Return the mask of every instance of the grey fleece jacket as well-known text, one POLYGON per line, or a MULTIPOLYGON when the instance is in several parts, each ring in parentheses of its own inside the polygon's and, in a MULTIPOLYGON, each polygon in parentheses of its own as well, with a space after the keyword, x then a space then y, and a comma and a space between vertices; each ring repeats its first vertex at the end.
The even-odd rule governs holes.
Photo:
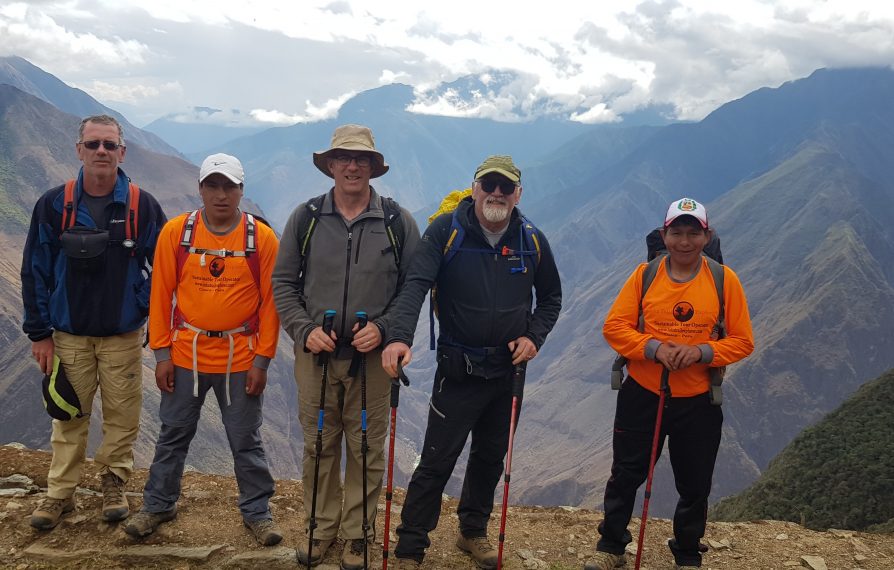
POLYGON ((357 311, 366 311, 370 321, 379 326, 383 339, 388 337, 390 313, 393 301, 403 283, 410 260, 420 241, 418 226, 410 213, 401 207, 404 232, 397 237, 402 245, 400 267, 396 265, 384 224, 384 216, 379 195, 372 188, 369 208, 348 224, 335 208, 332 189, 326 194, 307 254, 304 294, 300 293, 298 274, 302 262, 300 248, 310 216, 306 203, 298 206, 289 217, 283 233, 272 279, 275 304, 283 327, 295 343, 295 350, 304 349, 307 337, 313 328, 322 325, 324 311, 331 309, 337 311, 333 329, 341 342, 335 358, 353 357, 353 349, 349 345, 357 311))

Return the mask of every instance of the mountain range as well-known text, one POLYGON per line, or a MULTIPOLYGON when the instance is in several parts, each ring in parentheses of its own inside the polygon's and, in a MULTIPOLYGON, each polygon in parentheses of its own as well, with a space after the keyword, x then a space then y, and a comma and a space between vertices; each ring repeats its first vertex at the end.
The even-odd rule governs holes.
MULTIPOLYGON (((405 110, 412 94, 409 86, 391 85, 363 93, 346 103, 335 120, 272 129, 231 141, 219 149, 238 155, 247 167, 246 193, 278 224, 300 200, 327 190, 331 182, 311 166, 310 153, 327 148, 334 125, 351 121, 370 125, 392 171, 372 183, 424 218, 447 191, 468 185, 476 165, 489 153, 511 153, 522 167, 524 191, 520 208, 543 230, 555 252, 563 281, 564 307, 557 326, 531 365, 513 461, 512 499, 526 503, 599 506, 610 463, 614 395, 608 387, 611 352, 600 336, 602 320, 623 281, 645 256, 644 235, 659 223, 670 200, 688 195, 707 204, 711 223, 721 236, 725 261, 739 274, 748 297, 756 338, 755 354, 730 368, 724 388, 726 425, 714 483, 714 499, 738 492, 756 480, 774 457, 805 428, 821 420, 868 380, 894 366, 894 235, 889 222, 894 218, 894 108, 894 72, 889 68, 823 70, 775 88, 765 88, 722 106, 700 122, 659 126, 588 126, 555 119, 516 124, 416 115, 405 110)), ((22 406, 3 406, 0 438, 44 446, 49 425, 33 426, 23 419, 41 415, 31 385, 36 382, 21 332, 17 277, 23 228, 36 195, 75 172, 77 163, 67 139, 79 120, 16 88, 0 86, 0 209, 13 211, 0 228, 0 274, 2 280, 0 335, 7 340, 0 369, 0 401, 24 402, 22 406), (6 144, 24 131, 30 131, 28 144, 6 144)), ((288 348, 275 361, 266 407, 265 439, 279 476, 295 477, 301 450, 288 348)), ((403 390, 398 423, 400 481, 405 481, 422 441, 434 360, 427 350, 428 316, 424 309, 417 331, 411 388, 403 390)), ((178 158, 138 150, 132 163, 129 148, 127 172, 158 195, 170 215, 183 210, 195 184, 195 168, 178 158)), ((190 463, 211 470, 226 468, 228 454, 212 412, 191 452, 190 463)), ((651 505, 666 514, 676 501, 667 465, 660 463, 651 505)), ((147 360, 147 393, 142 451, 151 450, 156 401, 147 360)), ((447 492, 458 494, 458 476, 453 478, 447 492)))

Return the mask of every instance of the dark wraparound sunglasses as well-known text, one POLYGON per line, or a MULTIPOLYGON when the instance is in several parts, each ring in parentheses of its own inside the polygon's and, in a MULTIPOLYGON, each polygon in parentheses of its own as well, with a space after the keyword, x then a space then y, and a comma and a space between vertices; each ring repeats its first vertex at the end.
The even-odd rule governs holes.
POLYGON ((82 144, 86 148, 90 150, 96 150, 102 145, 105 150, 109 151, 113 151, 117 150, 125 145, 113 141, 103 140, 104 141, 94 140, 89 141, 82 141, 78 144, 82 144))
POLYGON ((489 194, 495 192, 498 187, 503 195, 510 195, 514 193, 517 187, 516 183, 505 180, 489 179, 482 179, 480 182, 483 191, 489 194))

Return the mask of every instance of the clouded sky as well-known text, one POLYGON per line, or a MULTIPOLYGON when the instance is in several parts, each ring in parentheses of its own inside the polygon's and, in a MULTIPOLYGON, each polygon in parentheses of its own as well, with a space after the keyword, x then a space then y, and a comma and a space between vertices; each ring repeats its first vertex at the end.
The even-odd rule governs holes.
POLYGON ((529 3, 476 0, 449 0, 416 2, 374 1, 155 0, 144 2, 125 0, 0 0, 0 56, 18 55, 116 109, 140 126, 168 113, 180 113, 197 106, 224 109, 217 119, 240 117, 283 124, 328 118, 354 93, 397 81, 416 87, 415 112, 525 121, 547 112, 586 122, 616 121, 620 115, 653 106, 677 119, 699 119, 720 105, 763 86, 775 86, 823 67, 890 65, 894 62, 894 3, 882 0, 778 1, 735 0, 613 1, 549 0, 529 3))

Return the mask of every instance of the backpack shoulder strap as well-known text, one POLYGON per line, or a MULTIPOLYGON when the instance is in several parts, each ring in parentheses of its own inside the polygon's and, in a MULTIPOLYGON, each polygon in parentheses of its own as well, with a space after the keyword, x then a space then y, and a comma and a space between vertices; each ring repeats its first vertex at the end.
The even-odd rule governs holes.
POLYGON ((644 322, 642 302, 648 290, 655 278, 659 268, 667 254, 661 254, 649 261, 642 275, 642 291, 639 299, 638 312, 638 328, 640 332, 644 332, 644 322))
POLYGON ((260 255, 255 255, 257 251, 257 223, 254 216, 251 213, 243 212, 243 219, 245 242, 245 258, 251 272, 256 285, 259 291, 261 290, 261 280, 260 255))
POLYGON ((539 236, 539 231, 527 217, 520 215, 525 243, 522 245, 529 251, 536 251, 536 263, 539 264, 541 257, 541 248, 539 236))
POLYGON ((136 241, 138 233, 139 203, 140 199, 140 189, 136 184, 129 182, 127 201, 127 220, 125 224, 125 241, 132 243, 136 241))
POLYGON ((308 201, 305 206, 309 214, 305 223, 299 226, 299 235, 301 236, 300 251, 304 258, 309 250, 310 240, 320 216, 322 207, 326 194, 323 194, 308 201))
POLYGON ((442 265, 446 265, 451 261, 458 251, 464 239, 465 231, 459 221, 457 213, 457 209, 454 209, 451 215, 451 224, 448 235, 448 238, 443 249, 442 265))
POLYGON ((725 336, 725 314, 724 291, 724 266, 710 257, 705 256, 714 281, 719 304, 718 316, 716 325, 717 329, 718 338, 725 336))
POLYGON ((394 199, 385 196, 381 196, 381 200, 384 217, 384 224, 389 241, 391 245, 390 249, 394 255, 396 266, 400 266, 402 247, 401 239, 405 237, 405 231, 402 213, 400 206, 394 199))
POLYGON ((76 179, 71 179, 66 182, 64 190, 63 215, 61 230, 63 232, 71 227, 75 224, 77 212, 76 193, 76 179))
POLYGON ((181 237, 177 255, 177 280, 179 281, 183 266, 184 266, 192 248, 195 234, 195 227, 198 216, 199 210, 192 210, 184 220, 181 232, 181 237))

